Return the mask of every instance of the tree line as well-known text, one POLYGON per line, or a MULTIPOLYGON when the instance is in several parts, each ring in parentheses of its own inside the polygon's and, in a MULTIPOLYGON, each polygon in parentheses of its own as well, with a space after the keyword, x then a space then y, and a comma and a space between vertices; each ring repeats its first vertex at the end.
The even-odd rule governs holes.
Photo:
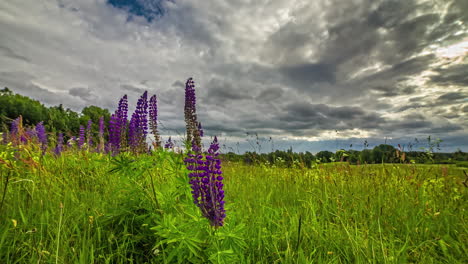
POLYGON ((92 131, 97 132, 100 116, 104 117, 104 121, 108 123, 110 118, 110 114, 108 110, 95 106, 88 106, 83 108, 81 112, 76 112, 68 108, 66 110, 62 105, 47 107, 42 104, 38 101, 22 95, 13 93, 9 88, 6 87, 0 91, 0 132, 8 131, 11 121, 21 115, 23 118, 23 123, 27 126, 32 126, 42 121, 47 131, 52 132, 64 132, 65 136, 78 135, 80 125, 85 127, 89 120, 93 121, 92 131))

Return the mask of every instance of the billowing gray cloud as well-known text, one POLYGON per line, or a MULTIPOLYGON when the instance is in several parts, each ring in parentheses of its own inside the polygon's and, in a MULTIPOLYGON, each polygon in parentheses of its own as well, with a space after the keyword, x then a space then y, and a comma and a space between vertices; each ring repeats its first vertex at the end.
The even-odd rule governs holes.
POLYGON ((90 88, 78 87, 74 87, 69 90, 69 94, 73 96, 75 96, 83 100, 83 101, 87 101, 93 98, 93 93, 91 89, 90 88))

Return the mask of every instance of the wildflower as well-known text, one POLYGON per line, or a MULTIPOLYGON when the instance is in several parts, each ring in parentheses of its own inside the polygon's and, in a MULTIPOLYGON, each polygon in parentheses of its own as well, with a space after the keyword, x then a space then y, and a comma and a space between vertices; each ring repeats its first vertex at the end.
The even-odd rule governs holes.
POLYGON ((149 109, 149 125, 155 139, 155 147, 160 147, 161 145, 160 139, 157 127, 157 117, 158 113, 157 106, 157 97, 158 96, 154 95, 150 98, 149 109))
POLYGON ((186 125, 187 135, 187 142, 195 143, 201 149, 201 137, 200 132, 198 129, 198 125, 196 111, 196 106, 195 87, 194 83, 193 78, 189 78, 186 83, 185 94, 185 101, 184 112, 186 125))
POLYGON ((121 145, 120 146, 121 140, 121 123, 118 114, 115 113, 111 115, 109 123, 109 150, 115 154, 119 152, 121 145))
POLYGON ((84 145, 85 141, 85 129, 81 124, 79 130, 78 149, 79 148, 80 150, 83 145, 84 145))
POLYGON ((203 137, 204 134, 201 123, 199 121, 198 125, 197 130, 198 128, 198 132, 201 138, 202 137, 203 137))
POLYGON ((119 147, 121 147, 125 148, 127 145, 126 139, 127 135, 126 136, 127 128, 127 120, 128 106, 128 102, 127 95, 125 95, 120 99, 119 104, 116 113, 118 121, 117 121, 119 129, 118 135, 119 139, 120 142, 118 143, 119 147))
POLYGON ((140 152, 142 153, 147 151, 146 139, 148 128, 148 121, 147 117, 148 113, 147 92, 145 91, 138 101, 135 112, 132 115, 129 126, 129 144, 132 151, 136 152, 140 152))
POLYGON ((172 149, 174 148, 174 144, 171 139, 171 137, 169 137, 164 146, 165 149, 172 149))
POLYGON ((194 202, 201 210, 203 216, 207 218, 212 226, 218 227, 223 226, 225 217, 224 200, 223 180, 221 168, 221 162, 218 156, 219 145, 216 137, 215 137, 206 154, 202 155, 196 144, 192 147, 197 151, 194 153, 189 153, 188 158, 184 159, 187 167, 191 172, 189 174, 190 181, 194 202))
POLYGON ((57 139, 56 147, 54 149, 54 154, 58 156, 60 156, 62 151, 63 151, 63 133, 59 133, 57 139))
POLYGON ((47 135, 42 121, 41 120, 36 126, 35 130, 38 140, 41 145, 41 147, 43 154, 44 154, 47 148, 47 143, 48 145, 47 139, 47 135))

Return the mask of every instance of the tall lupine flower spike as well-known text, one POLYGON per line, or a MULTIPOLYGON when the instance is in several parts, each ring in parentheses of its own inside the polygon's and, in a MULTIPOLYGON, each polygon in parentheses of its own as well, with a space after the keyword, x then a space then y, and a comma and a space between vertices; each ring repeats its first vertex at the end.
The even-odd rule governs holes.
POLYGON ((154 95, 150 98, 149 107, 149 125, 154 137, 155 141, 155 148, 157 148, 161 146, 160 136, 159 136, 157 124, 158 111, 157 106, 157 97, 158 96, 154 95))
POLYGON ((137 114, 135 113, 133 113, 131 118, 130 120, 128 134, 128 144, 130 148, 133 152, 136 152, 138 147, 138 131, 137 125, 138 121, 137 114))
POLYGON ((104 128, 105 130, 104 118, 102 115, 99 119, 99 133, 98 131, 99 142, 97 150, 100 153, 104 152, 104 143, 105 145, 104 138, 104 128))
POLYGON ((81 124, 79 130, 79 131, 78 148, 81 149, 85 142, 85 129, 81 124))
POLYGON ((198 129, 198 125, 196 111, 196 105, 195 86, 193 78, 189 78, 186 83, 185 92, 185 101, 184 112, 186 125, 187 135, 187 142, 194 144, 199 148, 201 148, 201 138, 200 133, 198 129))
POLYGON ((185 160, 188 169, 192 171, 189 175, 194 202, 200 209, 204 217, 205 217, 209 220, 211 225, 217 227, 223 226, 225 217, 224 200, 223 180, 221 168, 221 162, 218 156, 219 145, 216 137, 215 137, 209 148, 204 160, 202 155, 199 152, 198 146, 194 145, 196 154, 190 153, 189 156, 185 160))
POLYGON ((54 149, 54 154, 58 156, 60 156, 62 151, 63 151, 63 133, 59 133, 57 139, 56 147, 54 149))
POLYGON ((109 123, 109 140, 108 144, 109 150, 113 153, 111 154, 115 154, 119 153, 121 145, 121 125, 119 117, 116 113, 115 113, 111 115, 109 123))
MULTIPOLYGON (((148 148, 146 143, 146 139, 148 128, 148 111, 147 92, 145 91, 138 101, 137 104, 136 109, 132 116, 133 124, 129 124, 129 140, 133 140, 130 144, 134 152, 146 153, 148 148), (130 132, 132 134, 130 137, 130 132)), ((132 123, 132 120, 129 122, 132 123)))
POLYGON ((13 120, 11 124, 10 133, 10 140, 15 144, 20 144, 21 142, 21 137, 24 132, 24 130, 22 124, 22 117, 20 114, 20 116, 13 120))
POLYGON ((47 148, 47 144, 48 144, 47 140, 47 136, 45 128, 42 121, 37 124, 35 129, 38 140, 41 145, 41 149, 43 154, 46 152, 47 148))
POLYGON ((119 134, 119 139, 120 141, 118 145, 122 148, 126 148, 127 146, 127 130, 128 100, 127 95, 125 95, 120 99, 119 104, 116 113, 118 120, 118 125, 120 129, 119 134))

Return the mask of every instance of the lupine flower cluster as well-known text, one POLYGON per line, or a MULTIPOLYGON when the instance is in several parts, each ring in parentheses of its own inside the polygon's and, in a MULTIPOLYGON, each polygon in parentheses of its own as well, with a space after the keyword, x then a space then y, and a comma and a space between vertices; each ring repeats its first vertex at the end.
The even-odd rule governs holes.
POLYGON ((203 216, 207 218, 212 226, 218 227, 223 226, 225 217, 226 217, 224 206, 224 193, 222 179, 221 162, 218 156, 219 145, 216 137, 215 137, 209 148, 207 153, 203 154, 200 153, 200 149, 194 143, 193 147, 194 151, 188 154, 188 156, 185 160, 187 167, 190 172, 189 177, 192 190, 192 195, 194 202, 200 209, 203 216))
POLYGON ((187 132, 187 141, 192 143, 192 148, 187 157, 184 161, 189 171, 189 180, 192 190, 192 195, 194 202, 200 209, 203 216, 207 218, 212 226, 217 227, 223 226, 226 215, 224 207, 224 193, 222 179, 221 162, 218 156, 219 145, 216 135, 207 152, 202 154, 201 138, 204 134, 201 124, 197 120, 196 111, 195 86, 192 78, 189 78, 186 83, 185 96, 185 117, 187 132))

